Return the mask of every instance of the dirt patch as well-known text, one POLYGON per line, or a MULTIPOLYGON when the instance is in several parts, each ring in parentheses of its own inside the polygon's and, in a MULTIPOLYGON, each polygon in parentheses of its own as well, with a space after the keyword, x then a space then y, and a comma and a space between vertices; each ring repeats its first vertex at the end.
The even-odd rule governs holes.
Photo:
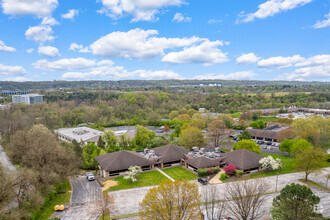
POLYGON ((108 180, 102 183, 103 184, 102 191, 104 191, 110 188, 110 187, 118 185, 118 182, 113 180, 108 180))

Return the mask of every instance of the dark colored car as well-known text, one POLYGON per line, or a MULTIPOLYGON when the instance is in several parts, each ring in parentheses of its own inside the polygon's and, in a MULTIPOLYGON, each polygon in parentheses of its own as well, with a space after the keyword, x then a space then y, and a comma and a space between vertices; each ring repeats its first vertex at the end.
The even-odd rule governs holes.
POLYGON ((267 142, 267 145, 272 145, 272 142, 267 142))
POLYGON ((199 182, 204 185, 207 185, 208 181, 204 178, 199 178, 198 181, 199 182))

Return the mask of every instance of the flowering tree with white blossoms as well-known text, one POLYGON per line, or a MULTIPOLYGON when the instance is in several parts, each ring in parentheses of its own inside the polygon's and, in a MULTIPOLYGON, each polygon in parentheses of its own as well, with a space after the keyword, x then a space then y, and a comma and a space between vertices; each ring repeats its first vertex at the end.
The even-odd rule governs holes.
POLYGON ((138 174, 142 172, 142 170, 140 166, 131 166, 125 174, 124 179, 129 179, 133 182, 137 181, 137 178, 138 174))
POLYGON ((275 159, 271 156, 266 157, 262 158, 259 162, 259 164, 261 164, 262 169, 265 169, 267 171, 276 170, 281 168, 282 167, 282 163, 281 159, 277 158, 278 159, 275 159))

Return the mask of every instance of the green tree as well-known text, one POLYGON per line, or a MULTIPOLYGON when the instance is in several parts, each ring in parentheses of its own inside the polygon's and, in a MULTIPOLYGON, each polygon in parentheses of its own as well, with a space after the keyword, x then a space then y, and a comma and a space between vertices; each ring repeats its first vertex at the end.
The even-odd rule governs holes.
POLYGON ((298 139, 300 140, 295 140, 292 145, 292 149, 291 152, 292 152, 294 156, 300 152, 304 151, 312 147, 311 143, 310 143, 307 141, 303 139, 298 139))
POLYGON ((105 132, 104 133, 102 139, 104 139, 106 142, 106 147, 107 151, 111 152, 110 151, 110 149, 115 148, 117 145, 118 140, 116 135, 115 135, 113 130, 109 129, 105 132))
POLYGON ((265 121, 260 119, 260 120, 255 121, 251 123, 250 124, 249 126, 254 128, 257 129, 262 129, 266 127, 266 123, 265 121))
POLYGON ((97 169, 97 164, 98 166, 97 160, 96 162, 95 157, 100 155, 100 151, 101 149, 97 147, 94 143, 88 143, 83 147, 83 151, 84 163, 85 169, 97 169))
POLYGON ((318 148, 312 147, 310 147, 302 151, 299 151, 296 155, 295 168, 299 171, 305 172, 305 180, 307 180, 309 175, 310 174, 318 171, 323 167, 325 166, 325 156, 322 150, 318 148))
POLYGON ((318 196, 314 195, 312 191, 307 187, 303 185, 293 183, 290 185, 288 185, 283 188, 278 196, 274 198, 272 205, 271 211, 272 219, 277 220, 296 220, 323 219, 321 214, 315 212, 316 208, 316 205, 320 202, 320 198, 318 196))
POLYGON ((97 146, 101 148, 102 149, 106 148, 105 147, 105 145, 102 137, 100 135, 97 143, 97 146))
POLYGON ((181 131, 180 136, 180 142, 179 140, 180 145, 186 148, 191 148, 194 146, 199 146, 201 147, 205 145, 205 139, 202 130, 195 127, 189 127, 181 131))
POLYGON ((258 114, 255 112, 252 114, 252 119, 253 121, 257 121, 259 118, 258 114))
POLYGON ((158 186, 150 189, 143 200, 140 204, 140 216, 141 220, 161 220, 165 219, 186 220, 190 219, 193 220, 198 219, 197 216, 199 216, 200 208, 200 200, 201 196, 199 193, 198 187, 196 183, 189 182, 188 180, 179 181, 178 179, 173 182, 168 180, 163 182, 158 186))
POLYGON ((234 148, 232 149, 236 150, 245 149, 250 151, 253 152, 260 154, 261 154, 260 147, 260 146, 253 141, 251 140, 242 140, 238 141, 235 145, 234 143, 234 148))
POLYGON ((248 140, 252 139, 252 137, 248 131, 246 130, 245 130, 239 135, 238 136, 239 140, 248 140))
POLYGON ((295 141, 289 139, 285 139, 281 142, 280 147, 280 151, 285 151, 289 153, 289 155, 290 157, 293 149, 293 145, 295 141))
POLYGON ((146 147, 149 142, 156 136, 155 133, 142 126, 138 125, 136 130, 136 134, 135 135, 134 140, 136 144, 137 145, 141 147, 146 147))
POLYGON ((172 111, 171 113, 170 111, 169 118, 171 120, 172 120, 180 115, 179 112, 180 111, 172 111))

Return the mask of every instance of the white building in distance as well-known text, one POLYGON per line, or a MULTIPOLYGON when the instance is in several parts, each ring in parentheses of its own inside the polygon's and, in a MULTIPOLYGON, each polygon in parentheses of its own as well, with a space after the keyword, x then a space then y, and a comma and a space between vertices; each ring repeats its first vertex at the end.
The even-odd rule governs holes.
POLYGON ((43 95, 35 94, 26 94, 24 95, 13 95, 12 98, 12 102, 15 103, 23 103, 28 105, 31 104, 37 103, 41 103, 44 101, 43 97, 44 97, 43 95))
POLYGON ((77 127, 75 128, 61 128, 54 131, 58 136, 59 139, 63 141, 69 142, 73 142, 71 141, 75 140, 80 143, 81 142, 85 143, 83 144, 93 143, 97 144, 98 141, 100 136, 101 136, 105 133, 104 132, 94 129, 87 127, 77 127))

